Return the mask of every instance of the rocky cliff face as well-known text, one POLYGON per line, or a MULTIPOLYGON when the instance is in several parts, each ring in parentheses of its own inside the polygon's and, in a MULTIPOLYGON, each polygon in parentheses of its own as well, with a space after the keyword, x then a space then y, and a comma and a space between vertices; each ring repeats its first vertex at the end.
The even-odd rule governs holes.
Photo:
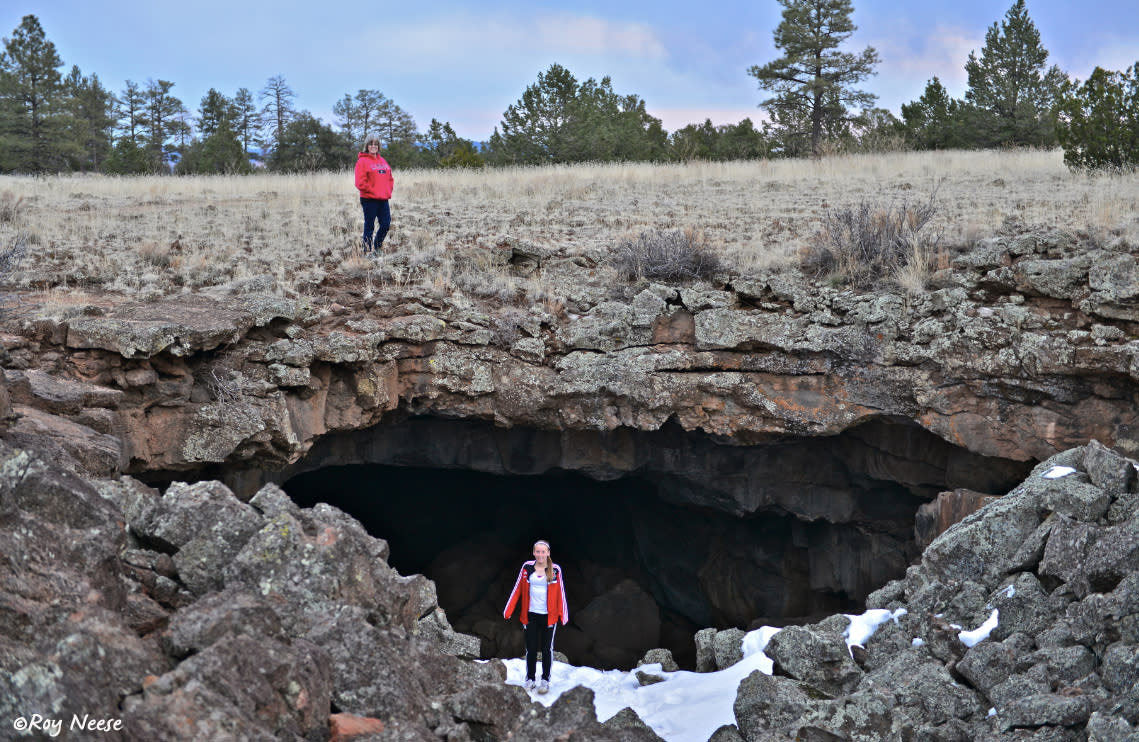
MULTIPOLYGON (((162 495, 129 477, 85 481, 30 452, 0 441, 0 717, 13 724, 34 714, 69 725, 72 714, 89 715, 105 740, 263 739, 480 740, 649 742, 660 739, 628 709, 602 725, 596 721, 590 690, 571 690, 547 710, 531 703, 522 689, 506 685, 502 663, 469 661, 477 642, 452 630, 427 579, 400 575, 388 565, 388 544, 369 536, 357 522, 331 506, 300 508, 272 484, 244 503, 219 481, 171 485, 162 495)), ((846 647, 844 615, 778 633, 767 646, 775 675, 754 673, 739 684, 734 723, 715 731, 714 742, 757 742, 788 738, 866 742, 914 740, 1051 740, 1134 741, 1139 718, 1139 465, 1094 442, 1044 461, 1022 484, 938 536, 907 574, 872 594, 869 604, 894 616, 863 646, 846 647), (989 635, 973 645, 962 631, 998 617, 989 635)), ((709 670, 739 660, 741 631, 702 632, 709 670)), ((668 654, 656 651, 645 660, 667 664, 668 654)), ((86 738, 70 728, 59 739, 86 738)), ((666 672, 643 682, 669 682, 666 672)))
MULTIPOLYGON (((935 288, 917 296, 835 290, 785 271, 725 278, 716 286, 682 287, 648 283, 616 287, 591 284, 587 268, 547 258, 544 276, 568 300, 555 314, 545 308, 491 308, 460 296, 396 290, 369 296, 347 288, 318 311, 311 302, 245 294, 239 285, 142 304, 78 307, 67 319, 31 321, 9 311, 0 338, 17 434, 48 434, 93 473, 199 471, 219 465, 246 475, 241 488, 255 492, 265 472, 298 465, 317 442, 335 433, 364 430, 399 414, 486 421, 498 426, 573 433, 659 430, 667 421, 735 446, 837 434, 872 420, 908 420, 962 451, 1002 460, 1032 463, 1095 437, 1128 454, 1139 453, 1139 258, 1126 242, 1097 247, 1064 232, 1014 234, 982 241, 934 278, 935 288)), ((586 437, 583 447, 549 463, 612 477, 639 464, 622 446, 601 447, 586 437)), ((724 507, 750 513, 763 505, 727 492, 724 507)), ((908 456, 893 445, 892 458, 922 463, 921 450, 908 456)))
MULTIPOLYGON (((655 536, 672 523, 646 516, 639 528, 640 591, 691 622, 744 625, 761 616, 798 617, 859 602, 885 579, 898 575, 919 551, 909 532, 917 505, 954 490, 920 518, 925 542, 991 496, 1005 493, 1038 461, 1091 439, 1139 456, 1139 261, 1135 248, 1121 241, 1101 246, 1063 232, 1027 232, 985 239, 953 260, 923 295, 839 290, 787 271, 723 277, 713 284, 675 286, 648 282, 617 286, 598 284, 585 260, 525 254, 526 270, 540 272, 564 303, 523 308, 498 306, 423 289, 334 287, 306 301, 267 295, 262 282, 242 283, 150 302, 80 306, 54 320, 10 304, 0 324, 0 420, 9 420, 8 440, 100 477, 130 473, 152 483, 217 478, 246 500, 265 486, 333 466, 368 464, 429 467, 528 476, 573 471, 601 481, 633 477, 650 482, 665 503, 753 519, 790 519, 764 552, 724 545, 677 555, 655 536)), ((616 589, 621 580, 604 578, 583 595, 582 608, 616 589)), ((508 245, 486 258, 506 265, 516 262, 508 245)))

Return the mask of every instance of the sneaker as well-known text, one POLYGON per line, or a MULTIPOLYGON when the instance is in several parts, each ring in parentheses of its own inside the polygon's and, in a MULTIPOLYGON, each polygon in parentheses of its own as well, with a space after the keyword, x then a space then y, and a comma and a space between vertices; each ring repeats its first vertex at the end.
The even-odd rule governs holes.
POLYGON ((540 694, 544 694, 548 693, 549 689, 549 682, 544 679, 540 681, 537 687, 537 692, 540 694))
POLYGON ((535 688, 535 681, 532 679, 526 679, 525 684, 524 682, 524 687, 527 692, 532 692, 535 688))

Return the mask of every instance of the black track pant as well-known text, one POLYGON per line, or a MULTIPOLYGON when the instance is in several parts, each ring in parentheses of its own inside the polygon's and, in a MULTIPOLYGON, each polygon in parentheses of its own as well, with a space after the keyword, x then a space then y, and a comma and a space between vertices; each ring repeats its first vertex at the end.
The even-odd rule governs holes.
POLYGON ((542 652, 543 679, 549 681, 553 660, 553 644, 557 626, 548 626, 548 615, 529 612, 528 617, 528 623, 524 630, 526 651, 526 678, 531 680, 535 679, 538 652, 542 652))

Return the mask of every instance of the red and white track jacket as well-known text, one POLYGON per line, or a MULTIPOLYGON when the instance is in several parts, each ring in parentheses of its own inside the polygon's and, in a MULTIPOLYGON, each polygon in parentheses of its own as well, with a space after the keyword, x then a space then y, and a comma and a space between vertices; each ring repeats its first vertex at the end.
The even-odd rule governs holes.
MULTIPOLYGON (((509 619, 518 605, 522 608, 520 618, 523 625, 528 625, 530 594, 529 577, 535 571, 534 560, 529 560, 523 564, 503 614, 505 619, 509 619)), ((563 625, 568 624, 568 603, 565 596, 564 581, 560 565, 553 564, 554 579, 547 586, 548 625, 553 626, 560 620, 563 625)))

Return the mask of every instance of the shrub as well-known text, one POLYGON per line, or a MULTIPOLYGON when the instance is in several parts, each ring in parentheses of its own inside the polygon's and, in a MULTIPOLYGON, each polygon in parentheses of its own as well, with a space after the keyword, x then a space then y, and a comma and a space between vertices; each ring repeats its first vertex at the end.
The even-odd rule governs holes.
POLYGON ((690 229, 663 231, 655 230, 643 232, 635 239, 624 239, 615 249, 614 262, 617 269, 626 279, 633 280, 645 278, 657 280, 689 280, 710 278, 723 269, 720 261, 701 232, 690 229))
POLYGON ((913 285, 913 270, 923 271, 939 240, 938 236, 923 235, 922 231, 936 214, 936 188, 925 203, 882 206, 863 200, 856 206, 827 212, 821 227, 801 256, 801 264, 804 270, 816 276, 832 276, 858 288, 868 288, 884 280, 897 280, 900 270, 910 268, 907 283, 913 285))
POLYGON ((0 223, 9 222, 15 222, 19 216, 25 201, 22 196, 17 197, 11 191, 5 191, 0 194, 0 223))

